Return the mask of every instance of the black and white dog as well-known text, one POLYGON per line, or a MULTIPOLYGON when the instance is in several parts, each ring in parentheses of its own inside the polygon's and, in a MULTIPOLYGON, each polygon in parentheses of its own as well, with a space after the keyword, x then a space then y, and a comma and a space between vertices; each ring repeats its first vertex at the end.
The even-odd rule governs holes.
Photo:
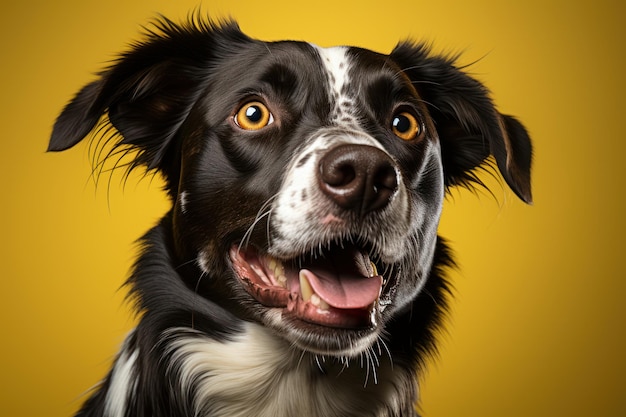
POLYGON ((423 44, 401 43, 388 56, 355 47, 321 48, 304 42, 261 42, 245 36, 234 23, 211 23, 196 17, 181 26, 163 18, 96 80, 83 88, 61 113, 53 129, 49 151, 68 150, 95 130, 105 133, 109 158, 133 155, 128 168, 142 167, 162 174, 173 207, 142 239, 142 252, 127 283, 141 318, 125 341, 111 371, 86 402, 77 416, 139 417, 236 416, 279 417, 415 416, 419 373, 425 359, 433 351, 434 337, 445 311, 448 289, 443 270, 453 263, 437 229, 445 193, 448 187, 481 183, 474 171, 490 164, 490 154, 509 187, 525 202, 530 202, 531 143, 523 126, 513 118, 497 113, 485 87, 455 66, 453 58, 433 55, 423 44))

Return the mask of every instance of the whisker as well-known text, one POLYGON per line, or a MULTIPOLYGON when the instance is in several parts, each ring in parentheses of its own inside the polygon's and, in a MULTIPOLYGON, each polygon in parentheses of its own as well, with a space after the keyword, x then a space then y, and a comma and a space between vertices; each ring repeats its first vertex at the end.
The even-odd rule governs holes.
POLYGON ((364 387, 367 387, 369 381, 370 375, 370 363, 371 365, 371 369, 374 379, 375 383, 376 381, 376 373, 374 368, 374 364, 371 358, 371 355, 369 347, 368 349, 361 354, 362 357, 365 356, 365 361, 366 375, 364 385, 364 387))
POLYGON ((338 359, 342 366, 340 370, 337 374, 337 376, 340 376, 348 367, 349 369, 349 358, 346 356, 342 356, 338 358, 338 359))
MULTIPOLYGON (((369 365, 369 358, 367 357, 368 353, 368 351, 364 351, 366 352, 361 353, 361 359, 363 363, 363 357, 366 356, 365 365, 366 370, 366 374, 365 378, 364 387, 366 387, 369 381, 369 374, 370 370, 369 365)), ((361 367, 363 368, 363 364, 361 367)))
POLYGON ((197 262, 197 259, 192 259, 190 260, 185 262, 178 265, 173 269, 178 270, 183 267, 193 263, 197 262))
POLYGON ((271 247, 271 231, 270 227, 271 223, 271 216, 273 212, 273 211, 271 208, 268 212, 266 226, 266 233, 267 243, 268 247, 271 247))
POLYGON ((304 350, 302 350, 298 360, 296 369, 299 369, 302 361, 306 353, 306 351, 304 350))
POLYGON ((430 80, 413 80, 412 79, 411 84, 425 84, 439 86, 443 85, 441 83, 430 80))
POLYGON ((271 210, 269 211, 257 216, 252 224, 247 230, 241 240, 238 247, 238 251, 240 251, 243 247, 247 246, 247 245, 255 227, 264 217, 269 217, 271 210))
POLYGON ((424 288, 423 291, 433 302, 435 306, 439 306, 439 302, 438 301, 427 288, 424 288))
POLYGON ((376 386, 378 383, 378 379, 377 370, 380 366, 380 363, 376 354, 374 350, 370 347, 367 352, 371 352, 369 356, 371 361, 372 367, 372 372, 374 383, 376 386))
MULTIPOLYGON (((423 99, 419 99, 420 102, 426 104, 426 105, 431 107, 439 111, 441 111, 441 108, 440 108, 436 105, 433 103, 423 99)), ((420 82, 411 82, 412 84, 416 84, 420 82)))
POLYGON ((382 337, 378 336, 377 340, 377 344, 379 348, 380 356, 382 356, 382 352, 380 352, 380 347, 382 343, 382 346, 386 352, 390 362, 391 368, 393 371, 393 358, 389 349, 386 343, 382 337))
POLYGON ((270 221, 272 209, 267 210, 268 208, 278 196, 278 193, 268 199, 260 208, 258 211, 254 221, 244 234, 240 242, 238 248, 238 252, 247 245, 252 234, 254 229, 261 220, 266 217, 268 218, 266 231, 268 239, 268 243, 269 245, 270 229, 270 221))
POLYGON ((315 361, 319 369, 322 373, 326 373, 325 372, 319 360, 319 355, 316 354, 315 357, 315 361))

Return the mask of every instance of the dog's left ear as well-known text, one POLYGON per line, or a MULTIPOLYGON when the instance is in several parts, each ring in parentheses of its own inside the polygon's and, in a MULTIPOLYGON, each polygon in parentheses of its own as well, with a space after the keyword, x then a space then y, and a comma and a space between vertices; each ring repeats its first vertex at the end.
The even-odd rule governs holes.
POLYGON ((496 109, 485 86, 458 69, 454 64, 454 59, 431 55, 426 46, 407 43, 398 44, 390 56, 408 77, 427 106, 432 117, 440 140, 446 186, 469 185, 473 182, 481 184, 473 170, 484 162, 490 154, 494 156, 499 170, 507 183, 519 198, 530 204, 532 200, 530 173, 532 156, 532 145, 525 127, 513 117, 500 114, 496 109))

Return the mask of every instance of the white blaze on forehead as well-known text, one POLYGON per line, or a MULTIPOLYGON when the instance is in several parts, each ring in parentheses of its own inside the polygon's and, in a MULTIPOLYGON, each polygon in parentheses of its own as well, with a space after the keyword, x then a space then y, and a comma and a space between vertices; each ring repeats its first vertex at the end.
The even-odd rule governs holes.
POLYGON ((313 45, 319 53, 322 62, 328 74, 329 88, 329 98, 334 105, 330 120, 336 125, 345 125, 353 127, 358 125, 355 110, 354 98, 348 95, 350 89, 349 85, 351 81, 349 75, 350 64, 347 52, 348 47, 339 47, 323 48, 313 45))

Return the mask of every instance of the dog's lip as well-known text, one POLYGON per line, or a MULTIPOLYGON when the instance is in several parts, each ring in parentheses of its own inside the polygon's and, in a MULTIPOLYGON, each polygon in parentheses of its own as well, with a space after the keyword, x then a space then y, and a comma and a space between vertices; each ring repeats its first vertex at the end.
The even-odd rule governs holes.
POLYGON ((234 270, 246 289, 258 302, 267 307, 283 308, 283 314, 308 323, 337 328, 369 328, 376 324, 376 315, 383 286, 383 277, 379 275, 366 254, 352 245, 335 250, 322 261, 316 260, 299 261, 299 267, 290 266, 290 262, 279 260, 263 253, 252 246, 241 248, 237 245, 232 245, 229 254, 234 270))

